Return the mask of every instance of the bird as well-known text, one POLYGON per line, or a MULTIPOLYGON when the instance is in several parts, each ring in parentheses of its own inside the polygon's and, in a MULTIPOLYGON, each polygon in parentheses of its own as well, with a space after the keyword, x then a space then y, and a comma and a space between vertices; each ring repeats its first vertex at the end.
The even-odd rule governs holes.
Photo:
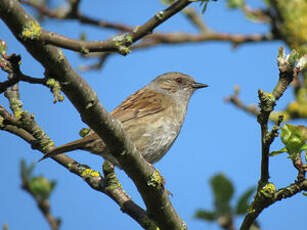
MULTIPOLYGON (((130 139, 146 161, 152 164, 158 161, 167 153, 179 134, 184 121, 189 102, 192 95, 197 89, 208 87, 208 85, 196 82, 192 77, 186 74, 178 72, 169 72, 158 76, 143 88, 132 94, 110 113, 112 117, 120 121, 126 134, 130 139)), ((49 157, 79 149, 87 151, 102 156, 104 159, 121 168, 119 162, 113 157, 108 148, 101 138, 92 130, 86 136, 78 140, 56 147, 42 157, 40 161, 49 157)))

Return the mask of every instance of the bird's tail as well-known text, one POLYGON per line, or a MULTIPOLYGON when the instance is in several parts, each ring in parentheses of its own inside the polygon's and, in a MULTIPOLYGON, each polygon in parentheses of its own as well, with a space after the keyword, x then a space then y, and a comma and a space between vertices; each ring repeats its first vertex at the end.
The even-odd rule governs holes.
POLYGON ((95 140, 91 138, 82 138, 84 139, 79 139, 68 143, 60 146, 58 147, 56 147, 49 152, 47 153, 41 158, 37 161, 39 162, 47 158, 56 156, 57 155, 64 153, 69 152, 80 149, 83 149, 85 145, 95 140))

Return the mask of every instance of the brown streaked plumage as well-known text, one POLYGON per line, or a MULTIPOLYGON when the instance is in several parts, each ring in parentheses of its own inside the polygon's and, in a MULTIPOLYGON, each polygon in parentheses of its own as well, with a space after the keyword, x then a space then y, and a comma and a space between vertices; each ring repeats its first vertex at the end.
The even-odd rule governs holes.
MULTIPOLYGON (((122 122, 125 132, 133 142, 142 155, 150 164, 160 160, 169 149, 175 140, 179 133, 184 120, 189 100, 194 91, 199 88, 207 87, 207 85, 198 83, 191 77, 185 74, 175 72, 171 72, 159 76, 152 81, 148 85, 132 94, 115 109, 109 114, 122 122)), ((110 153, 106 145, 93 130, 87 136, 83 138, 58 147, 45 155, 42 159, 78 149, 82 149, 101 156, 110 161, 114 164, 120 167, 118 162, 110 153)))

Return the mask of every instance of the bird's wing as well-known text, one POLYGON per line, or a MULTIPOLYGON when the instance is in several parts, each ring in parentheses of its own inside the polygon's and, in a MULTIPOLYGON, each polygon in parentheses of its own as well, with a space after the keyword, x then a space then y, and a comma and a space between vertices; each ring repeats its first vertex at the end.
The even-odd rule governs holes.
MULTIPOLYGON (((145 88, 144 88, 131 95, 124 101, 115 109, 110 113, 113 117, 117 119, 123 123, 130 120, 143 117, 160 112, 167 108, 168 102, 168 98, 164 95, 145 88)), ((85 145, 90 143, 98 139, 99 137, 94 131, 83 138, 58 147, 54 149, 50 152, 43 156, 39 161, 40 161, 49 157, 52 157, 62 153, 84 148, 85 145)))
POLYGON ((144 88, 131 95, 116 108, 111 112, 111 116, 119 120, 123 123, 132 119, 144 117, 153 114, 163 111, 166 107, 168 103, 167 97, 163 94, 156 92, 146 88, 144 88))

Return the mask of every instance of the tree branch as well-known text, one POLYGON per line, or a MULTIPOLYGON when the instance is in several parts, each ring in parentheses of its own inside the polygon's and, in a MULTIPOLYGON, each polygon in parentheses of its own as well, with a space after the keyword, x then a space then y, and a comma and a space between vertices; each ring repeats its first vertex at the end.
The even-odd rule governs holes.
POLYGON ((247 215, 246 215, 240 228, 240 230, 249 230, 251 225, 253 224, 255 220, 262 211, 269 206, 273 204, 277 201, 291 197, 296 194, 302 191, 307 191, 307 179, 304 180, 300 182, 296 182, 286 187, 282 188, 277 191, 276 190, 274 194, 271 198, 265 197, 267 198, 263 198, 256 203, 256 201, 253 203, 247 215))
POLYGON ((257 116, 258 116, 260 112, 259 112, 258 108, 254 105, 246 105, 241 101, 239 97, 240 91, 240 90, 239 86, 235 86, 234 93, 234 94, 230 96, 225 98, 224 101, 227 102, 232 103, 234 105, 238 108, 249 114, 251 114, 257 116))
MULTIPOLYGON (((267 34, 243 35, 230 34, 215 32, 209 32, 209 31, 204 34, 199 34, 195 35, 187 33, 180 32, 176 33, 155 33, 147 36, 143 38, 141 42, 130 47, 131 50, 139 50, 148 48, 152 48, 159 45, 169 45, 178 44, 193 43, 208 42, 213 41, 228 42, 232 43, 233 48, 246 43, 271 41, 275 39, 271 34, 267 34)), ((99 57, 99 60, 95 64, 80 67, 80 71, 84 71, 100 69, 103 65, 106 59, 110 57, 114 53, 110 52, 102 52, 100 53, 88 53, 83 56, 86 57, 99 57)))
POLYGON ((111 53, 103 52, 99 57, 99 58, 97 62, 97 63, 92 64, 88 65, 83 65, 78 67, 79 70, 81 71, 85 71, 96 70, 101 69, 104 64, 105 64, 106 60, 110 57, 111 53))
POLYGON ((29 183, 23 182, 22 187, 23 191, 24 190, 32 196, 36 203, 39 209, 47 221, 49 225, 52 230, 58 230, 59 228, 60 223, 59 219, 53 218, 55 217, 51 214, 50 207, 50 203, 49 199, 38 199, 35 195, 31 190, 29 186, 29 183))
MULTIPOLYGON (((35 33, 30 36, 23 35, 30 35, 32 30, 24 30, 30 25, 32 29, 34 24, 34 32, 36 31, 38 23, 31 18, 15 0, 2 0, 0 3, 0 16, 14 34, 17 39, 24 45, 34 58, 35 58, 43 65, 46 70, 47 76, 51 76, 60 82, 64 92, 79 112, 83 121, 99 135, 109 147, 112 154, 119 162, 122 167, 128 175, 135 183, 146 205, 148 214, 157 224, 162 229, 186 229, 185 224, 178 215, 170 202, 167 191, 162 184, 155 184, 153 180, 160 176, 149 163, 144 160, 133 144, 125 135, 120 123, 110 116, 102 106, 95 93, 90 87, 78 74, 74 72, 63 54, 59 55, 61 51, 53 46, 44 44, 35 37, 35 33)), ((148 21, 135 32, 131 33, 133 43, 144 36, 153 29, 173 15, 181 10, 191 2, 187 0, 180 0, 175 2, 165 10, 160 12, 148 21)), ((113 48, 116 46, 114 41, 109 41, 113 48)), ((124 44, 127 44, 126 38, 124 44)))
MULTIPOLYGON (((274 109, 276 102, 283 94, 294 78, 298 74, 298 70, 294 67, 294 64, 289 61, 289 57, 282 57, 278 56, 279 66, 279 80, 272 93, 266 93, 261 90, 258 91, 260 101, 259 105, 260 109, 260 113, 257 118, 259 123, 261 127, 262 153, 261 176, 259 183, 263 185, 268 182, 269 176, 269 150, 270 146, 274 139, 268 136, 268 121, 270 114, 274 109)), ((278 51, 283 53, 283 49, 281 48, 282 51, 278 51)), ((293 56, 293 53, 289 54, 293 56)))
POLYGON ((272 93, 268 93, 264 92, 260 89, 258 92, 260 103, 259 102, 260 112, 257 118, 261 128, 261 175, 258 184, 257 193, 247 215, 246 216, 241 226, 240 230, 248 230, 257 217, 264 209, 278 200, 289 197, 303 190, 306 190, 307 180, 303 178, 299 170, 299 180, 293 184, 276 192, 274 184, 269 182, 269 156, 270 146, 277 135, 277 134, 282 118, 281 116, 275 125, 269 133, 268 122, 270 114, 273 111, 277 101, 283 94, 292 81, 303 68, 306 62, 307 56, 298 59, 298 54, 293 50, 289 55, 285 56, 284 49, 281 47, 279 51, 277 60, 279 69, 279 79, 272 93))
POLYGON ((20 55, 12 54, 12 55, 4 57, 2 60, 1 64, 0 62, 0 67, 5 71, 11 74, 9 79, 3 82, 0 82, 0 94, 7 90, 10 87, 14 85, 20 81, 22 81, 34 84, 39 84, 46 85, 46 79, 38 78, 34 78, 26 75, 21 72, 19 67, 21 59, 20 55))
MULTIPOLYGON (((296 101, 292 101, 284 110, 278 111, 272 111, 269 116, 269 120, 275 122, 277 122, 280 116, 284 117, 283 118, 283 122, 286 122, 290 120, 300 119, 307 118, 307 106, 305 102, 300 103, 296 101)), ((242 102, 239 96, 239 87, 237 86, 236 85, 234 94, 229 96, 224 99, 226 103, 227 102, 232 104, 239 109, 245 112, 254 116, 258 116, 260 112, 260 110, 254 105, 253 104, 247 105, 242 102)), ((304 88, 302 88, 303 92, 304 88)))
POLYGON ((49 44, 83 53, 94 52, 118 52, 123 55, 127 55, 130 51, 128 47, 132 44, 148 34, 152 33, 153 29, 181 10, 191 2, 188 0, 180 0, 175 2, 166 9, 158 12, 150 19, 144 24, 133 31, 128 33, 124 35, 114 37, 113 39, 100 41, 89 41, 77 40, 73 39, 51 32, 41 29, 36 21, 28 22, 31 24, 28 24, 22 33, 24 39, 37 39, 44 43, 49 44))
POLYGON ((272 34, 260 34, 244 35, 230 34, 218 32, 210 32, 203 34, 195 34, 197 35, 181 32, 176 33, 169 33, 165 34, 161 33, 155 33, 151 35, 146 36, 146 38, 139 44, 132 46, 131 49, 150 47, 160 44, 171 44, 192 43, 196 43, 208 41, 219 41, 230 42, 236 47, 241 44, 252 42, 256 42, 271 41, 275 39, 272 34))
MULTIPOLYGON (((122 211, 126 213, 138 222, 144 229, 153 230, 157 228, 147 215, 145 211, 140 207, 128 196, 119 183, 113 170, 110 165, 109 168, 104 167, 104 172, 105 178, 102 177, 99 172, 97 172, 88 167, 81 164, 64 154, 62 154, 57 156, 53 157, 55 161, 76 175, 84 179, 89 186, 98 191, 106 194, 118 204, 122 211)), ((53 144, 50 138, 46 135, 37 135, 37 133, 43 134, 44 132, 29 114, 25 112, 23 120, 18 120, 3 107, 0 105, 0 115, 3 119, 0 125, 0 129, 7 131, 21 138, 30 144, 34 148, 43 153, 49 150, 53 144), (45 142, 45 146, 41 144, 45 142)), ((42 203, 40 208, 46 207, 46 203, 42 203)), ((44 213, 47 219, 47 212, 44 213)))
POLYGON ((133 28, 127 25, 122 24, 118 23, 114 23, 101 20, 98 20, 85 15, 79 12, 79 1, 69 1, 73 3, 71 3, 70 8, 67 12, 63 13, 56 10, 51 10, 44 6, 37 3, 33 1, 23 0, 19 0, 22 4, 27 5, 35 9, 40 13, 48 17, 58 19, 60 20, 71 19, 79 21, 80 23, 97 26, 103 28, 112 29, 126 32, 130 32, 133 31, 133 28), (77 2, 78 4, 74 3, 77 2))
MULTIPOLYGON (((46 43, 54 45, 63 48, 79 52, 86 54, 90 52, 118 52, 123 55, 125 55, 130 52, 129 47, 133 41, 134 42, 152 31, 153 25, 148 25, 144 24, 145 28, 141 27, 135 32, 131 32, 125 35, 114 37, 113 39, 100 41, 87 41, 72 39, 55 33, 42 30, 40 34, 39 39, 46 43), (141 35, 137 32, 142 29, 141 35)), ((271 34, 237 35, 233 35, 225 33, 212 32, 204 34, 199 34, 195 35, 182 32, 176 33, 167 33, 169 34, 156 33, 146 36, 146 41, 144 41, 139 44, 132 46, 131 49, 154 47, 160 44, 170 44, 193 43, 197 43, 207 41, 218 41, 231 42, 235 48, 240 44, 254 42, 272 41, 274 38, 271 34)))
POLYGON ((207 25, 206 25, 204 21, 197 11, 196 11, 194 7, 191 7, 184 9, 183 12, 187 19, 197 28, 198 28, 201 33, 205 34, 210 32, 210 30, 207 25))

